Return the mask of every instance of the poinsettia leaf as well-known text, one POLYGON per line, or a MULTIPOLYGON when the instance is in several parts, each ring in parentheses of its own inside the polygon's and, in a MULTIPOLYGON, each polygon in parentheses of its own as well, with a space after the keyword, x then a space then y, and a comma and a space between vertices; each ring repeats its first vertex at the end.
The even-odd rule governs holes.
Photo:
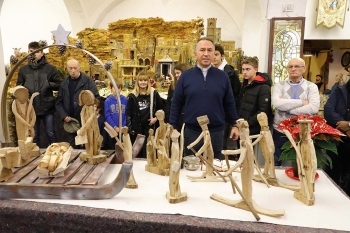
POLYGON ((288 150, 283 150, 279 159, 279 161, 287 160, 290 161, 296 161, 296 151, 293 149, 286 149, 288 150))
POLYGON ((281 148, 282 150, 286 150, 292 148, 291 143, 290 141, 286 141, 281 148))
POLYGON ((329 141, 319 140, 315 140, 315 142, 314 142, 317 146, 327 150, 331 151, 336 154, 337 154, 337 148, 335 144, 329 141))
POLYGON ((329 165, 331 169, 332 167, 332 160, 328 155, 325 150, 326 149, 322 149, 319 147, 315 147, 315 150, 317 158, 317 167, 320 168, 324 169, 324 165, 329 165))

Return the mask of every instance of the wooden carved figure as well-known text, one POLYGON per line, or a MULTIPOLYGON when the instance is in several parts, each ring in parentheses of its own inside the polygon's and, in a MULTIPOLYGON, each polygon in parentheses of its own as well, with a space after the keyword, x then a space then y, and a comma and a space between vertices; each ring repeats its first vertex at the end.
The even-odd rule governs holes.
POLYGON ((80 159, 83 161, 87 161, 88 164, 97 164, 106 161, 106 155, 100 154, 100 149, 103 138, 100 134, 96 112, 94 106, 95 102, 95 98, 93 94, 90 90, 82 90, 79 95, 79 105, 83 106, 81 112, 81 119, 82 127, 77 131, 77 135, 75 141, 77 145, 84 144, 86 151, 80 154, 80 159))
MULTIPOLYGON (((156 167, 154 167, 146 165, 145 169, 150 172, 153 173, 160 175, 165 175, 165 176, 169 175, 170 161, 168 153, 165 147, 165 143, 167 128, 166 124, 164 122, 164 111, 162 110, 158 110, 155 114, 159 122, 159 126, 156 130, 153 142, 151 137, 149 137, 150 141, 152 142, 153 146, 157 152, 157 156, 156 167)), ((151 144, 150 142, 149 147, 151 144)), ((149 149, 150 151, 150 146, 149 149)))
POLYGON ((13 90, 13 94, 16 98, 12 104, 12 110, 15 117, 16 127, 17 136, 18 140, 22 140, 24 141, 29 137, 34 137, 35 133, 34 132, 34 126, 36 119, 35 111, 32 104, 34 98, 40 93, 34 92, 29 101, 29 92, 25 87, 21 86, 16 86, 13 90))
POLYGON ((171 134, 172 145, 171 154, 172 152, 171 161, 169 179, 169 187, 170 191, 166 193, 166 198, 168 199, 169 203, 177 203, 182 202, 187 200, 187 193, 181 193, 181 191, 179 181, 181 163, 182 157, 179 148, 179 144, 178 142, 180 134, 176 131, 171 134))
POLYGON ((156 130, 155 138, 156 142, 156 146, 158 150, 158 148, 160 143, 159 140, 164 140, 166 136, 167 126, 164 121, 165 115, 163 110, 158 110, 155 114, 159 123, 159 127, 156 130))
POLYGON ((33 138, 35 134, 34 130, 34 126, 36 119, 35 111, 32 104, 35 97, 40 94, 37 91, 35 94, 34 92, 29 101, 29 92, 25 87, 21 86, 16 86, 13 91, 13 95, 17 98, 12 102, 12 110, 15 117, 16 125, 16 130, 18 139, 19 153, 20 151, 17 166, 21 167, 28 163, 31 156, 40 156, 39 147, 33 142, 33 138))
MULTIPOLYGON (((133 157, 132 156, 132 145, 128 131, 128 126, 127 128, 126 126, 121 128, 123 145, 124 147, 124 157, 126 161, 132 161, 133 157)), ((125 188, 129 188, 134 189, 138 188, 138 185, 134 177, 133 170, 131 170, 129 179, 126 185, 125 184, 125 188)))
POLYGON ((274 161, 274 154, 275 148, 271 132, 268 125, 268 119, 266 114, 263 112, 258 114, 257 118, 261 127, 260 137, 253 143, 253 145, 258 142, 262 151, 265 161, 264 167, 263 176, 259 175, 254 175, 253 180, 260 182, 269 182, 267 183, 274 186, 286 188, 294 191, 300 189, 300 186, 296 185, 291 185, 285 184, 279 181, 276 176, 275 172, 274 161))
POLYGON ((154 140, 154 131, 153 129, 149 129, 149 136, 148 136, 146 148, 147 152, 147 162, 146 166, 155 167, 156 167, 157 163, 156 156, 156 152, 155 148, 153 144, 154 140))
POLYGON ((315 199, 314 192, 314 188, 315 178, 317 167, 317 163, 316 154, 313 142, 311 138, 310 129, 312 120, 299 120, 300 130, 300 141, 297 146, 291 135, 287 130, 283 130, 286 135, 291 142, 296 151, 298 170, 300 181, 300 189, 294 192, 294 197, 305 204, 309 206, 314 205, 315 199))
POLYGON ((229 176, 233 187, 234 186, 237 189, 242 198, 243 199, 237 200, 231 200, 220 196, 216 194, 211 195, 211 199, 215 200, 228 205, 246 210, 251 211, 257 220, 261 219, 259 218, 258 213, 270 216, 284 216, 284 210, 272 210, 263 208, 257 205, 252 198, 252 181, 254 170, 254 160, 253 147, 249 135, 249 127, 248 122, 240 118, 237 122, 240 132, 240 157, 236 164, 229 169, 225 174, 225 176, 229 176), (241 175, 242 185, 242 192, 230 175, 235 169, 242 165, 241 175))
POLYGON ((61 142, 59 143, 53 143, 47 148, 45 153, 43 157, 40 161, 38 166, 36 170, 38 173, 40 178, 56 177, 63 176, 64 176, 64 170, 66 170, 70 157, 71 153, 73 149, 67 142, 61 142))
POLYGON ((189 175, 189 179, 193 181, 203 181, 208 182, 225 181, 226 183, 226 179, 215 169, 213 165, 214 155, 213 149, 212 147, 210 134, 207 125, 210 123, 208 118, 206 114, 205 116, 203 116, 197 117, 197 120, 202 129, 202 132, 196 140, 188 146, 188 149, 191 149, 195 155, 196 156, 203 162, 201 163, 205 163, 206 169, 202 176, 198 177, 190 177, 189 175), (197 152, 192 148, 203 138, 204 142, 202 147, 197 152), (214 171, 220 176, 220 177, 216 176, 215 177, 214 171), (206 156, 202 156, 203 153, 206 156))

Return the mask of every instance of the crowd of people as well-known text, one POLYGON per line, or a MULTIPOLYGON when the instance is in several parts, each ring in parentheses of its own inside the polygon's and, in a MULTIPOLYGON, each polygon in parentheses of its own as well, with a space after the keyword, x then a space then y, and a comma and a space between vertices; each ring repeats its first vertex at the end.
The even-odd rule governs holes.
MULTIPOLYGON (((302 58, 293 58, 287 63, 288 78, 273 85, 269 75, 258 70, 259 62, 257 57, 245 57, 241 63, 242 67, 243 82, 241 83, 235 70, 225 59, 224 50, 221 45, 215 45, 210 38, 202 37, 197 42, 194 53, 197 63, 194 67, 189 68, 187 64, 177 64, 174 68, 175 77, 168 91, 168 96, 166 101, 162 99, 156 89, 152 87, 149 76, 144 72, 140 72, 137 77, 134 90, 127 96, 120 95, 121 106, 118 106, 117 93, 112 84, 109 85, 112 94, 102 102, 95 84, 92 78, 81 72, 79 61, 72 59, 67 62, 67 70, 69 74, 62 82, 58 77, 56 68, 47 62, 43 50, 35 53, 34 62, 20 68, 17 84, 27 88, 30 96, 37 91, 41 94, 34 98, 33 104, 37 117, 35 125, 35 133, 34 142, 40 145, 40 122, 43 120, 50 143, 56 142, 53 114, 56 109, 62 124, 68 124, 73 121, 81 123, 80 114, 82 107, 78 102, 79 93, 83 90, 90 90, 96 97, 96 116, 99 122, 101 134, 105 137, 102 146, 106 149, 115 149, 115 139, 109 138, 103 128, 106 121, 118 134, 122 126, 128 126, 131 139, 135 140, 137 134, 142 134, 147 137, 150 129, 156 130, 158 123, 155 114, 158 110, 165 110, 165 122, 169 123, 175 130, 180 131, 184 123, 184 149, 201 134, 202 130, 197 121, 197 117, 207 115, 210 122, 208 126, 215 158, 222 160, 221 150, 228 148, 227 143, 239 140, 239 132, 236 122, 240 117, 248 122, 251 136, 257 134, 261 131, 257 116, 261 112, 265 112, 271 124, 275 146, 274 160, 276 165, 281 165, 280 157, 282 145, 288 140, 277 126, 284 119, 301 114, 316 115, 320 106, 320 89, 323 85, 322 76, 318 75, 316 84, 305 79, 302 74, 306 71, 305 62, 302 58), (52 90, 58 90, 57 100, 52 94, 52 90), (123 118, 119 120, 119 109, 123 118)), ((350 164, 345 154, 350 144, 350 100, 350 83, 339 85, 342 80, 340 76, 338 81, 329 92, 330 96, 324 110, 325 117, 330 125, 342 131, 347 135, 338 145, 338 156, 334 162, 337 172, 329 172, 334 180, 350 193, 350 164)), ((73 147, 77 148, 73 140, 77 134, 73 131, 68 133, 68 141, 73 147)), ((39 43, 31 42, 28 47, 29 53, 39 48, 39 43)), ((146 144, 137 157, 146 158, 146 144)), ((118 93, 122 92, 122 84, 117 82, 118 93)), ((196 150, 201 147, 203 142, 199 142, 193 149, 196 150)), ((185 150, 184 156, 194 152, 185 150)), ((240 147, 238 142, 235 147, 240 147)))

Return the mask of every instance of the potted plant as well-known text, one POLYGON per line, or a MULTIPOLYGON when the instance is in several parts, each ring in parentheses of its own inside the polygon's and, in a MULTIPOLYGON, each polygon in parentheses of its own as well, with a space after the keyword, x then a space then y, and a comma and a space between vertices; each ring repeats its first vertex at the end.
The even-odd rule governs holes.
MULTIPOLYGON (((332 162, 331 158, 327 155, 326 151, 328 150, 333 152, 337 155, 337 149, 335 141, 341 141, 341 136, 345 136, 342 132, 332 127, 326 123, 325 119, 317 115, 313 116, 308 115, 307 114, 305 118, 303 114, 298 115, 300 116, 295 116, 286 119, 280 122, 278 126, 279 129, 289 131, 296 143, 300 141, 299 135, 300 131, 300 126, 298 122, 299 119, 305 119, 312 120, 310 131, 311 136, 315 149, 317 161, 317 168, 323 168, 327 163, 332 169, 332 162)), ((279 159, 280 161, 285 160, 296 162, 296 152, 290 141, 286 141, 282 147, 282 153, 279 159)))

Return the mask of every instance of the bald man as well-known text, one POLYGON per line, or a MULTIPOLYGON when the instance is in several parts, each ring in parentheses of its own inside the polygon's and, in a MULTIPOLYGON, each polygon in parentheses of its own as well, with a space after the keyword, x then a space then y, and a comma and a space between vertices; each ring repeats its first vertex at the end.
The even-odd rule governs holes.
POLYGON ((294 58, 289 61, 287 68, 289 77, 285 80, 275 84, 272 93, 272 105, 276 108, 275 112, 273 125, 274 129, 273 134, 273 138, 275 145, 275 150, 274 159, 277 166, 281 165, 279 158, 281 154, 281 146, 288 140, 282 131, 277 128, 278 124, 285 119, 302 114, 307 114, 314 115, 318 113, 320 102, 320 97, 317 85, 303 78, 303 74, 306 69, 304 60, 300 58, 294 58))
MULTIPOLYGON (((56 109, 62 121, 66 122, 70 122, 72 118, 76 119, 81 123, 80 115, 82 107, 83 106, 79 106, 79 102, 78 99, 79 95, 82 90, 89 90, 94 94, 96 98, 99 98, 98 90, 94 82, 91 78, 80 71, 80 65, 78 61, 74 59, 72 59, 67 62, 67 71, 69 72, 69 76, 61 83, 58 93, 56 104, 56 109)), ((76 149, 75 140, 76 133, 69 133, 68 143, 76 149)))

